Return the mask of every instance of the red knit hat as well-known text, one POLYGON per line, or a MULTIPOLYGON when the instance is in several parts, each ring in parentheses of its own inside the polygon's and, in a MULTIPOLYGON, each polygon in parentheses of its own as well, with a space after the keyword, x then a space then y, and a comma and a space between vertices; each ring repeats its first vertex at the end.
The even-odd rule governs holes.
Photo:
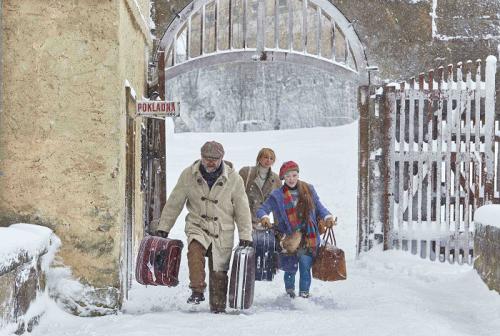
POLYGON ((290 171, 295 171, 299 172, 299 168, 298 164, 293 161, 288 161, 284 163, 283 163, 280 169, 279 176, 280 179, 283 180, 286 173, 290 171))

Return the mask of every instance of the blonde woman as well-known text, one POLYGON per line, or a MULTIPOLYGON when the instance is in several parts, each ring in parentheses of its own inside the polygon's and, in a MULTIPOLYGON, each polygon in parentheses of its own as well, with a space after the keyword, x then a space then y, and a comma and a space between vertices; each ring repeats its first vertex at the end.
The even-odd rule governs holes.
POLYGON ((281 182, 278 175, 271 169, 276 159, 275 152, 269 148, 262 148, 259 152, 256 159, 256 165, 252 167, 243 167, 239 172, 245 184, 245 190, 247 195, 252 216, 253 230, 259 230, 266 229, 261 226, 256 214, 257 209, 263 204, 273 190, 281 187, 281 182))

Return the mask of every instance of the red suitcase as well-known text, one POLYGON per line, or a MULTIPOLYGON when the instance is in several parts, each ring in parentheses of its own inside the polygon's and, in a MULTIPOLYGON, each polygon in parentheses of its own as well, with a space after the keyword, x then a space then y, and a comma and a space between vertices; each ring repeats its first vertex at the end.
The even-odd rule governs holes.
POLYGON ((135 275, 138 283, 145 285, 152 285, 175 286, 179 283, 178 278, 183 244, 181 240, 167 238, 163 238, 155 236, 146 236, 142 241, 139 248, 139 252, 137 258, 135 275))
POLYGON ((256 262, 255 259, 255 249, 252 247, 242 247, 240 246, 234 251, 231 272, 229 288, 229 305, 231 308, 242 309, 246 309, 250 308, 253 302, 254 295, 255 275, 256 262))

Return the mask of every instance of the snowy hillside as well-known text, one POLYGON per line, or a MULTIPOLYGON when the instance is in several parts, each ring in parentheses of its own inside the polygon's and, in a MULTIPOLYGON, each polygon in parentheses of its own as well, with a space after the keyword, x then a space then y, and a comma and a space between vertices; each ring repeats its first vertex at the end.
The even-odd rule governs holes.
MULTIPOLYGON (((310 299, 290 299, 284 295, 283 272, 279 273, 273 282, 256 282, 254 305, 250 310, 239 313, 230 310, 226 315, 210 315, 207 301, 194 308, 184 303, 189 295, 186 247, 183 256, 179 286, 174 288, 143 287, 135 283, 123 311, 120 315, 97 318, 80 318, 64 313, 54 303, 32 335, 91 335, 95 336, 108 335, 132 336, 141 335, 239 335, 336 335, 403 335, 407 336, 436 335, 500 335, 500 294, 488 290, 471 267, 436 263, 404 253, 374 251, 355 260, 357 169, 357 123, 335 128, 319 128, 251 133, 208 134, 198 133, 168 134, 168 191, 172 189, 182 169, 199 157, 199 149, 206 140, 217 140, 225 146, 227 160, 232 161, 236 168, 254 164, 257 151, 263 146, 275 149, 277 155, 276 172, 283 161, 294 160, 300 165, 300 178, 315 185, 323 204, 340 220, 336 232, 337 242, 346 252, 348 281, 329 283, 313 280, 310 299)), ((169 236, 185 240, 183 221, 185 210, 169 236)))

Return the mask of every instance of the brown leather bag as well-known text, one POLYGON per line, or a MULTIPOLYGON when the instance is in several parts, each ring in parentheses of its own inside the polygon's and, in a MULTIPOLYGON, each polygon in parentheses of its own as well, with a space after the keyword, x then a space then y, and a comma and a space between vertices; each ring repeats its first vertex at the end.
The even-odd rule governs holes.
POLYGON ((318 252, 312 267, 312 272, 313 278, 325 281, 329 281, 346 280, 346 267, 344 251, 336 246, 336 242, 332 227, 328 228, 323 236, 324 243, 319 247, 318 252))

